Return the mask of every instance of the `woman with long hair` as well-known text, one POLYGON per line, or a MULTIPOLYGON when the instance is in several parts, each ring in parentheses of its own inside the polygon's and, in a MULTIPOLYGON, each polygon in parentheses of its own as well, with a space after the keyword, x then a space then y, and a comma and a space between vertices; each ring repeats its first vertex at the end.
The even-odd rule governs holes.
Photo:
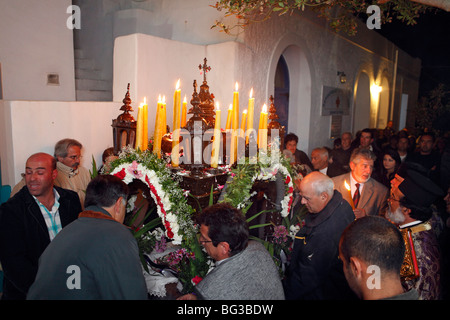
POLYGON ((372 176, 373 178, 384 185, 390 190, 390 182, 394 177, 401 163, 400 157, 397 151, 391 148, 386 148, 382 153, 382 164, 377 172, 374 172, 372 176))

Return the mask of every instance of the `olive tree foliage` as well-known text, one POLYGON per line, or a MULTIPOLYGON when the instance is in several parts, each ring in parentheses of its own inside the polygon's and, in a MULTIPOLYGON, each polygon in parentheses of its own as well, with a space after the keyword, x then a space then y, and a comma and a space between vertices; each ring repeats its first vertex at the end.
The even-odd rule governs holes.
POLYGON ((237 22, 233 25, 229 25, 221 21, 216 21, 212 28, 217 27, 222 31, 229 34, 235 31, 239 32, 248 25, 252 23, 264 21, 270 18, 273 14, 284 15, 303 11, 308 8, 315 12, 319 17, 324 18, 329 22, 329 26, 336 32, 343 32, 349 35, 355 35, 357 31, 357 19, 365 20, 374 12, 370 9, 376 6, 380 24, 384 24, 392 22, 394 18, 399 20, 409 25, 414 25, 421 14, 432 11, 443 10, 450 11, 450 0, 351 0, 347 1, 343 0, 221 0, 210 6, 218 10, 225 12, 225 17, 229 16, 233 16, 237 18, 237 22))

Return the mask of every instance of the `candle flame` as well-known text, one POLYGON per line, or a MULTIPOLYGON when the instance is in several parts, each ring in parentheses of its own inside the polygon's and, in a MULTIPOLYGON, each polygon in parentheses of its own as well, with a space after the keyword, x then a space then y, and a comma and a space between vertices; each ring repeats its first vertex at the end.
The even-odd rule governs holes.
POLYGON ((146 97, 144 97, 144 104, 143 102, 144 105, 147 104, 146 101, 146 97))
POLYGON ((163 96, 162 101, 163 104, 166 103, 166 98, 167 97, 163 96))
POLYGON ((264 104, 262 110, 262 112, 267 112, 267 106, 268 105, 264 104))
POLYGON ((251 88, 250 95, 250 99, 252 99, 253 93, 253 88, 251 88))
POLYGON ((247 109, 246 109, 244 110, 243 111, 243 115, 245 113, 246 114, 247 113, 247 109))
POLYGON ((183 102, 186 103, 187 103, 187 99, 185 94, 183 102))
POLYGON ((159 95, 158 98, 158 102, 161 102, 161 95, 159 95))
POLYGON ((176 84, 176 90, 179 90, 180 86, 180 80, 179 78, 176 84))
POLYGON ((230 104, 228 109, 230 110, 234 109, 233 108, 232 104, 230 104))
POLYGON ((235 85, 235 90, 237 93, 238 89, 238 82, 236 82, 235 85))
POLYGON ((216 109, 219 110, 220 110, 219 103, 220 102, 216 102, 216 109))
POLYGON ((345 179, 344 184, 346 189, 350 191, 350 189, 351 189, 349 184, 348 184, 346 180, 345 179))

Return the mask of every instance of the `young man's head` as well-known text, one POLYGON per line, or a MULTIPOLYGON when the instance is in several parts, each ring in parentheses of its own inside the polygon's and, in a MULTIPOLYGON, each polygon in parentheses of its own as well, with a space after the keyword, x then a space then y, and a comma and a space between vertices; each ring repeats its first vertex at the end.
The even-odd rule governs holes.
POLYGON ((394 283, 397 288, 401 288, 400 271, 404 259, 405 249, 403 238, 399 230, 391 222, 381 217, 371 216, 367 216, 356 220, 349 225, 344 231, 340 239, 339 252, 339 256, 343 263, 344 274, 351 289, 361 298, 366 299, 370 297, 387 297, 391 295, 391 292, 383 292, 394 283), (380 277, 372 282, 370 277, 376 277, 380 277), (379 286, 375 286, 378 282, 379 286))

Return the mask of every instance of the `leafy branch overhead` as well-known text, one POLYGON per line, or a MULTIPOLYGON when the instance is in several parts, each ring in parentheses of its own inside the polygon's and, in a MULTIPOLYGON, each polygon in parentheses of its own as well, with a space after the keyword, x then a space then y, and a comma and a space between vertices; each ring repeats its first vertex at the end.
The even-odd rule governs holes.
POLYGON ((216 4, 211 6, 219 11, 225 11, 225 17, 234 16, 239 20, 233 25, 228 25, 222 21, 216 21, 212 28, 217 27, 227 34, 231 34, 233 29, 237 28, 239 30, 247 26, 252 23, 264 21, 270 18, 273 14, 282 15, 288 14, 291 15, 297 12, 301 12, 308 8, 317 14, 318 17, 324 18, 329 22, 329 26, 336 32, 343 32, 349 35, 355 35, 357 31, 357 19, 367 20, 368 15, 367 8, 371 5, 377 5, 380 9, 380 20, 381 24, 390 23, 395 18, 409 25, 413 25, 417 23, 417 19, 422 14, 429 11, 441 9, 446 11, 450 11, 450 0, 377 0, 368 1, 362 0, 351 0, 349 1, 337 0, 225 0, 219 0, 216 4))

